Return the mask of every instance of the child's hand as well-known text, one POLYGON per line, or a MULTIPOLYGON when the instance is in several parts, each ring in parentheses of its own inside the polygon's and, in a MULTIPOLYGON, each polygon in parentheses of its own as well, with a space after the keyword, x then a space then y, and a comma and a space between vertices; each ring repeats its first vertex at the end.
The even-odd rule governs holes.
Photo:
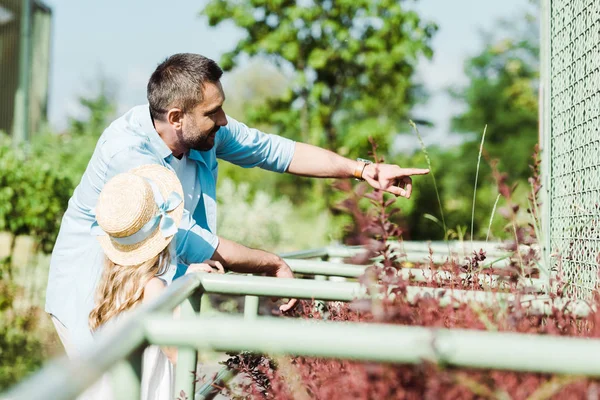
POLYGON ((214 273, 224 274, 224 268, 220 262, 211 260, 205 260, 204 262, 198 263, 190 264, 185 274, 199 272, 211 273, 216 272, 214 273))

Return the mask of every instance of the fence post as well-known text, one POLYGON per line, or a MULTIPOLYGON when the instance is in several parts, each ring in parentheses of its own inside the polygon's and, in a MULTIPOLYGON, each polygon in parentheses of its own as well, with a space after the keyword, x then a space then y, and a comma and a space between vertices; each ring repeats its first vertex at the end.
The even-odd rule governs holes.
POLYGON ((244 318, 247 320, 252 320, 256 319, 258 315, 259 303, 259 296, 254 296, 246 295, 244 303, 244 318))
POLYGON ((552 197, 551 186, 552 162, 551 155, 552 135, 551 98, 551 0, 542 0, 541 5, 540 32, 541 43, 540 50, 540 59, 541 63, 540 76, 539 121, 539 141, 541 148, 541 182, 542 186, 540 191, 541 211, 540 219, 542 236, 539 240, 542 260, 548 276, 540 276, 548 280, 548 287, 550 287, 549 282, 552 277, 553 261, 550 256, 551 252, 551 203, 552 197))
MULTIPOLYGON (((177 360, 177 364, 175 368, 175 398, 193 400, 195 395, 195 385, 197 378, 196 374, 198 358, 198 352, 196 348, 180 346, 178 349, 177 360)), ((180 314, 183 319, 199 315, 202 296, 202 291, 198 290, 184 301, 180 304, 180 314)))
MULTIPOLYGON (((254 320, 257 318, 259 311, 259 296, 254 296, 246 295, 244 299, 244 319, 249 320, 254 320)), ((248 276, 252 276, 252 274, 248 274, 248 276)))
POLYGON ((113 392, 115 400, 120 400, 137 399, 141 398, 142 363, 142 358, 145 346, 140 346, 140 347, 124 359, 119 362, 116 366, 112 368, 110 372, 113 392))
MULTIPOLYGON (((324 317, 327 310, 327 307, 326 302, 323 301, 318 299, 314 299, 315 307, 315 311, 320 313, 322 317, 324 317)), ((321 275, 315 275, 313 280, 320 281, 325 281, 328 279, 327 276, 321 275)))

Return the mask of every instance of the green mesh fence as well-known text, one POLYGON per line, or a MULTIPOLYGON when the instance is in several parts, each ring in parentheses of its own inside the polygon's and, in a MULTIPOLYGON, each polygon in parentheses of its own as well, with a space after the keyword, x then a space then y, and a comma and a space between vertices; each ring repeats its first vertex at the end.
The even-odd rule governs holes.
POLYGON ((545 142, 549 152, 548 206, 545 211, 549 213, 549 237, 546 242, 550 251, 550 263, 555 271, 560 271, 568 284, 567 294, 577 298, 588 299, 597 286, 600 261, 600 149, 600 0, 546 0, 544 15, 546 25, 544 29, 546 49, 549 53, 546 68, 548 91, 544 106, 545 118, 543 132, 547 137, 545 142))

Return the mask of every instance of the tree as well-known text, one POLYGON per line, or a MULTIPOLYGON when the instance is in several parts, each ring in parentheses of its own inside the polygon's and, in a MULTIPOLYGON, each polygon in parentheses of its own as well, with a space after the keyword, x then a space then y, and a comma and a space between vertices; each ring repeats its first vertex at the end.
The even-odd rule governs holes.
POLYGON ((86 96, 80 96, 79 101, 80 105, 84 112, 84 116, 80 118, 69 117, 69 130, 58 135, 51 133, 43 135, 36 135, 32 140, 32 151, 36 157, 54 165, 61 166, 56 172, 67 177, 77 186, 94 151, 98 139, 114 118, 117 107, 114 91, 110 89, 111 85, 106 78, 101 78, 97 93, 86 96))
POLYGON ((422 22, 416 13, 405 8, 404 3, 396 0, 350 0, 297 2, 289 0, 211 0, 202 11, 212 27, 228 20, 246 32, 246 37, 221 58, 221 66, 228 71, 244 57, 262 56, 272 62, 288 75, 291 81, 284 95, 248 112, 249 123, 269 123, 274 132, 293 139, 320 145, 350 156, 365 155, 370 147, 367 138, 372 135, 384 151, 391 145, 394 135, 402 130, 412 105, 422 97, 422 93, 412 80, 414 69, 420 56, 431 57, 430 40, 436 29, 434 24, 422 22))
MULTIPOLYGON (((537 94, 539 81, 539 50, 538 6, 521 20, 499 23, 495 34, 484 35, 485 47, 481 53, 467 60, 465 64, 465 72, 470 82, 467 87, 453 91, 453 96, 467 104, 467 111, 453 118, 453 128, 459 132, 478 133, 477 138, 481 137, 484 126, 488 125, 485 143, 485 147, 490 157, 500 159, 499 168, 507 173, 513 179, 526 179, 530 172, 528 165, 538 139, 538 98, 537 94)), ((479 140, 465 144, 463 151, 467 159, 476 160, 479 149, 479 140)))
POLYGON ((91 96, 80 96, 79 99, 80 106, 85 110, 86 115, 84 119, 80 119, 72 117, 69 118, 69 133, 74 136, 90 136, 97 139, 104 130, 112 121, 117 109, 115 91, 109 79, 101 76, 97 92, 91 96))
MULTIPOLYGON (((429 150, 442 202, 447 233, 434 220, 441 220, 432 181, 427 179, 420 183, 413 199, 408 203, 411 207, 406 218, 407 231, 412 239, 441 239, 451 230, 469 233, 473 203, 473 193, 482 132, 487 124, 483 158, 480 167, 474 217, 474 237, 484 240, 488 234, 488 227, 498 192, 486 160, 497 159, 499 168, 508 174, 511 182, 521 181, 514 199, 523 206, 527 206, 527 196, 530 191, 529 185, 525 182, 530 175, 531 157, 538 139, 538 110, 537 97, 539 70, 539 37, 537 17, 539 9, 533 2, 528 2, 533 5, 529 12, 508 22, 499 21, 491 32, 483 32, 483 46, 479 53, 465 60, 465 73, 468 79, 468 85, 450 90, 453 97, 465 105, 465 111, 453 118, 452 129, 469 135, 460 147, 451 149, 433 146, 429 150)), ((506 235, 502 231, 506 223, 497 212, 493 220, 490 236, 501 237, 506 235)), ((404 163, 408 165, 418 164, 420 155, 416 154, 404 163)), ((502 197, 498 204, 498 212, 506 204, 502 197)))

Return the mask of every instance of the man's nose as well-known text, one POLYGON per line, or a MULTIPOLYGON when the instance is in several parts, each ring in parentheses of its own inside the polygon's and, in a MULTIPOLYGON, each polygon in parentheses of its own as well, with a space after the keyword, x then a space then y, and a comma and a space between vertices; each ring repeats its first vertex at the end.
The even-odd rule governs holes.
POLYGON ((226 115, 224 111, 225 110, 220 110, 216 123, 216 125, 221 126, 226 126, 228 122, 227 119, 226 115))

